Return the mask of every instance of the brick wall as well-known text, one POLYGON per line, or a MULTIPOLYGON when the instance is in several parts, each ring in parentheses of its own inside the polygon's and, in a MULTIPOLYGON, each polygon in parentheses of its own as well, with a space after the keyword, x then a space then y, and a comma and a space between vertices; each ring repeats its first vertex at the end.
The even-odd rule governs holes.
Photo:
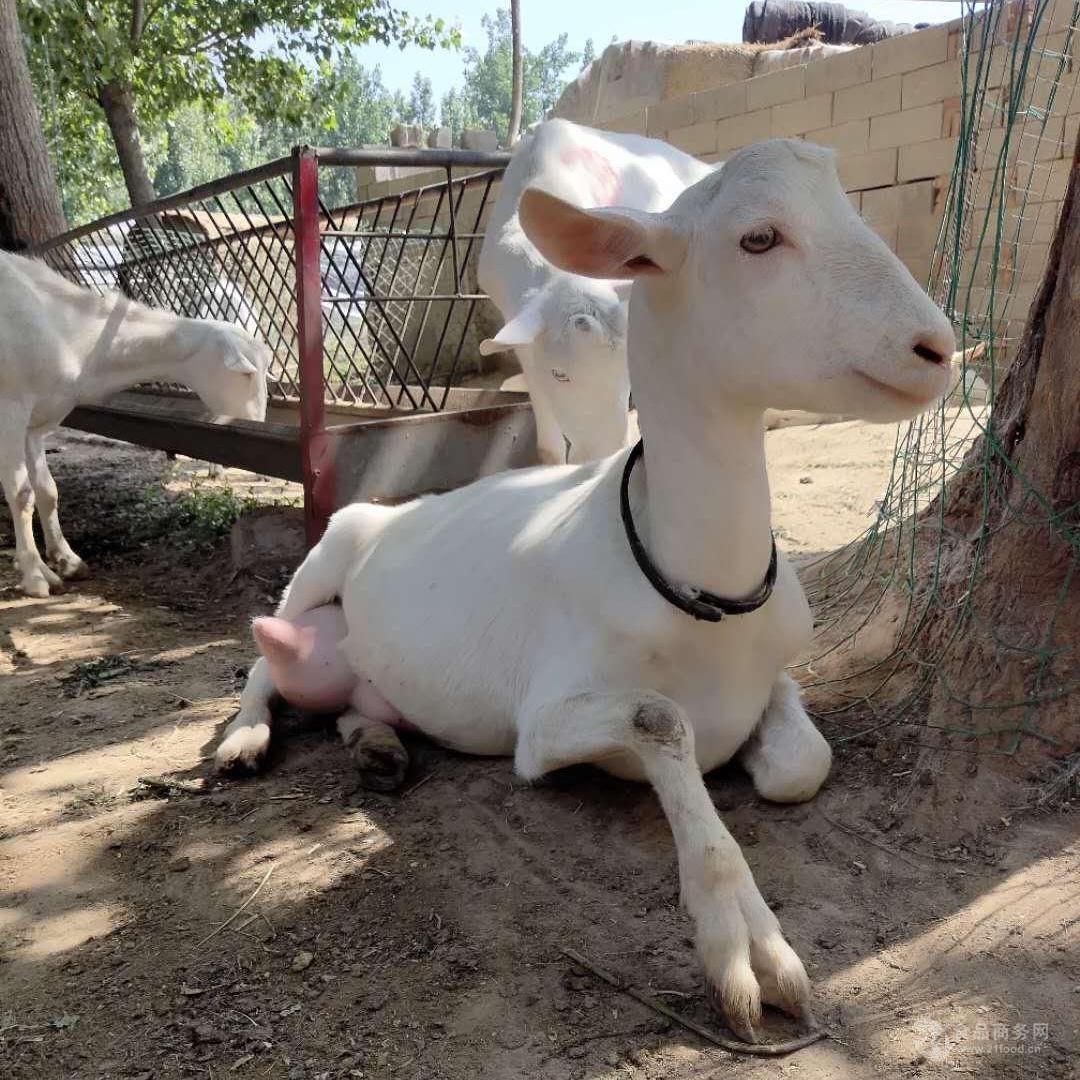
MULTIPOLYGON (((645 134, 667 141, 707 161, 721 161, 746 144, 773 137, 802 137, 837 150, 840 177, 856 208, 923 284, 928 281, 955 158, 961 117, 961 21, 956 21, 850 52, 636 109, 600 125, 609 130, 645 134)), ((1014 343, 1039 284, 1065 190, 1080 119, 1077 67, 1069 57, 1053 102, 1047 101, 1056 54, 1064 52, 1073 0, 1053 0, 1039 28, 1039 51, 1031 61, 1041 65, 1029 78, 1020 97, 1033 110, 1024 124, 1013 126, 1005 173, 1005 234, 995 286, 1013 292, 1005 334, 1014 343), (1039 110, 1049 110, 1043 137, 1034 136, 1039 110)), ((981 64, 989 70, 987 100, 971 186, 976 211, 993 204, 991 173, 1005 138, 1000 105, 1009 76, 1006 40, 1024 9, 1017 3, 984 54, 968 54, 969 86, 981 64)), ((376 197, 408 190, 424 179, 409 177, 376 184, 365 174, 360 197, 376 197)), ((985 310, 991 282, 977 277, 969 293, 968 313, 985 310)), ((969 258, 980 247, 977 235, 965 241, 969 258)), ((497 314, 484 312, 480 321, 498 323, 497 314)))
MULTIPOLYGON (((631 112, 605 125, 610 129, 645 134, 663 139, 707 161, 721 161, 746 144, 772 137, 800 137, 837 150, 840 177, 855 206, 922 283, 928 280, 956 153, 961 114, 961 24, 960 20, 849 52, 631 112)), ((1006 169, 1006 235, 1017 239, 1003 249, 997 284, 1013 287, 1010 336, 1016 335, 1039 283, 1064 191, 1080 120, 1076 65, 1068 60, 1041 139, 1032 134, 1039 118, 1033 111, 1023 126, 1013 128, 1006 169)), ((1018 7, 1001 24, 982 61, 989 66, 987 117, 983 122, 976 159, 981 171, 995 164, 1005 136, 1000 103, 1008 73, 1006 36, 1012 33, 1014 17, 1026 17, 1018 7)), ((1034 110, 1046 110, 1055 53, 1064 51, 1072 0, 1055 0, 1039 27, 1041 67, 1028 78, 1021 99, 1034 110)), ((976 208, 988 205, 989 176, 975 178, 976 208)), ((987 281, 972 291, 971 310, 986 301, 987 281)), ((981 54, 969 54, 968 81, 973 81, 981 54)), ((969 241, 969 251, 978 245, 978 237, 969 241)))

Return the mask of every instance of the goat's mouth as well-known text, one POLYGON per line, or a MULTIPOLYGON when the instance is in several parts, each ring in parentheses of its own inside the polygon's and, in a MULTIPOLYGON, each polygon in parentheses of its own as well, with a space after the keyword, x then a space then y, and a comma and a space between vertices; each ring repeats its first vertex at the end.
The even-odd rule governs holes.
POLYGON ((944 387, 931 393, 920 394, 901 389, 891 384, 878 379, 858 369, 854 369, 854 373, 877 391, 884 394, 896 403, 911 408, 921 409, 925 408, 941 397, 948 387, 944 387))

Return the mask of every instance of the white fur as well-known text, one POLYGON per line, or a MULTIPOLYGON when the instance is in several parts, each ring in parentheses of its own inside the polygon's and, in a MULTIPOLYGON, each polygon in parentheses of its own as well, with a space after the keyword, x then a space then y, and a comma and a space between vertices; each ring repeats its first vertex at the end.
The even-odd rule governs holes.
MULTIPOLYGON (((511 754, 525 778, 577 762, 592 762, 621 776, 647 778, 657 791, 676 840, 682 895, 696 926, 699 954, 718 1003, 736 1030, 750 1036, 764 999, 806 1016, 811 998, 805 970, 762 899, 743 856, 716 814, 700 775, 738 754, 764 797, 785 801, 811 798, 829 771, 830 749, 808 717, 785 667, 808 642, 812 618, 794 570, 782 555, 772 599, 753 613, 713 623, 697 622, 659 597, 634 563, 620 520, 618 492, 626 451, 587 465, 534 468, 487 478, 460 490, 393 508, 358 505, 341 510, 296 574, 279 610, 286 618, 340 595, 349 631, 344 648, 350 663, 423 732, 448 746, 476 754, 511 754)), ((583 212, 549 197, 527 193, 521 218, 533 241, 559 266, 608 276, 635 275, 629 322, 629 365, 646 450, 630 485, 633 515, 650 555, 668 579, 734 598, 751 594, 765 576, 770 554, 770 505, 762 417, 766 407, 840 412, 883 421, 913 416, 939 398, 950 386, 953 336, 949 322, 845 199, 831 153, 798 142, 775 141, 748 148, 682 195, 668 213, 583 212), (763 255, 744 252, 739 239, 765 226, 776 227, 784 241, 763 255), (934 350, 932 361, 915 354, 914 347, 934 350)), ((260 660, 218 754, 219 764, 258 763, 269 739, 269 682, 260 660)))
POLYGON ((87 568, 65 540, 58 521, 56 488, 45 458, 44 439, 76 405, 98 402, 120 390, 144 381, 176 381, 191 386, 214 414, 262 421, 266 409, 269 350, 245 331, 228 323, 187 319, 140 305, 112 292, 102 297, 76 286, 40 262, 0 252, 0 480, 14 521, 16 566, 24 593, 42 598, 64 578, 84 576, 87 568), (43 528, 48 564, 40 557, 31 531, 35 500, 43 528))
POLYGON ((479 346, 483 355, 513 348, 523 369, 536 420, 539 457, 543 463, 581 463, 603 457, 628 444, 629 379, 626 361, 626 304, 629 291, 623 283, 591 279, 560 271, 543 258, 521 228, 517 206, 526 187, 537 187, 584 208, 615 201, 640 210, 665 210, 686 187, 710 172, 711 167, 661 141, 640 136, 599 131, 560 119, 540 123, 520 142, 503 178, 487 227, 477 278, 507 320, 501 332, 479 346))

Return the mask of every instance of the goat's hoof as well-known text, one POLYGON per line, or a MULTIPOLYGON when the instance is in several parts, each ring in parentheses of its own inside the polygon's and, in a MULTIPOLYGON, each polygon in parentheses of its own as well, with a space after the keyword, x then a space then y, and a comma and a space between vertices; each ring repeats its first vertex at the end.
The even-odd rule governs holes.
POLYGON ((63 580, 84 580, 90 576, 90 570, 86 563, 76 555, 72 554, 67 556, 61 556, 51 560, 52 567, 63 580))
POLYGON ((361 788, 386 793, 399 790, 403 784, 409 762, 408 753, 392 731, 389 735, 377 730, 362 733, 350 750, 361 788))
POLYGON ((47 580, 42 576, 32 578, 23 580, 20 584, 20 590, 27 596, 33 598, 48 598, 50 595, 50 586, 47 580))
POLYGON ((266 722, 239 728, 227 734, 215 753, 215 762, 217 770, 221 772, 229 772, 245 770, 256 771, 262 766, 268 750, 270 741, 270 727, 266 722))

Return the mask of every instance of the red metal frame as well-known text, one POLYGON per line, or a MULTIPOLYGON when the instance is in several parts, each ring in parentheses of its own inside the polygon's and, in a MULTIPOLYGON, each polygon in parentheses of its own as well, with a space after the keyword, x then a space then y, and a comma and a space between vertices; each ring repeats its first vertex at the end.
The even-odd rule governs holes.
POLYGON ((326 433, 324 393, 322 286, 320 259, 321 251, 318 182, 318 160, 314 149, 302 148, 294 159, 293 200, 294 257, 296 278, 300 401, 300 448, 304 493, 305 534, 309 548, 322 536, 333 507, 334 485, 332 448, 326 433))

